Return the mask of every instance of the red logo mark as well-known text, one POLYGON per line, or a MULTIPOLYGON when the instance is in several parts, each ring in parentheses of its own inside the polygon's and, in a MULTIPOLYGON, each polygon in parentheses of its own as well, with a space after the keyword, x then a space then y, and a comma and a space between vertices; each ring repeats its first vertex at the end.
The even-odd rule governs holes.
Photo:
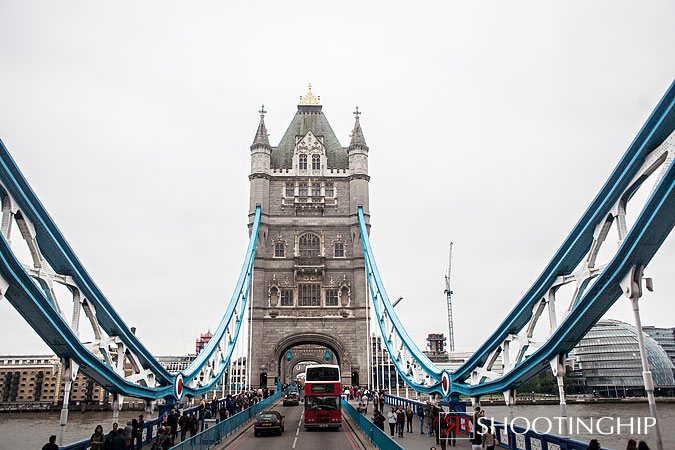
POLYGON ((448 427, 448 432, 453 431, 453 429, 456 433, 468 435, 470 432, 470 418, 462 415, 455 415, 447 414, 445 417, 445 422, 448 427))

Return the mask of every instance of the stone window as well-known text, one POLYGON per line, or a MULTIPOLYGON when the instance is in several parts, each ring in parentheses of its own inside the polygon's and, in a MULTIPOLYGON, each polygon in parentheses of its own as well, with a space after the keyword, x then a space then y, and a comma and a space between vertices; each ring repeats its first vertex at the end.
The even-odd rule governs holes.
POLYGON ((274 246, 274 257, 277 258, 284 258, 285 256, 285 247, 284 242, 276 242, 274 246))
POLYGON ((298 242, 299 246, 299 257, 316 257, 320 256, 320 240, 319 236, 311 233, 307 233, 302 235, 301 235, 298 242))
POLYGON ((294 195, 294 184, 292 183, 286 183, 285 188, 285 197, 293 197, 294 195))
POLYGON ((320 284, 312 283, 308 283, 306 284, 299 284, 298 287, 299 296, 298 297, 298 306, 320 306, 321 298, 321 288, 320 284))
POLYGON ((335 197, 334 196, 334 185, 331 183, 326 183, 325 188, 325 196, 329 198, 335 197))
POLYGON ((293 290, 289 289, 282 289, 281 292, 280 302, 280 306, 293 306, 293 290))
POLYGON ((316 155, 312 155, 312 170, 320 170, 320 156, 315 154, 316 155))
POLYGON ((338 291, 335 289, 328 289, 330 290, 326 290, 326 301, 325 306, 338 306, 338 291))
POLYGON ((344 243, 338 242, 337 241, 334 245, 334 257, 337 258, 344 258, 345 256, 344 247, 344 243))
POLYGON ((308 194, 308 187, 307 183, 299 183, 299 196, 304 197, 306 197, 308 194))
POLYGON ((307 170, 307 156, 306 154, 302 154, 300 155, 299 156, 299 169, 302 170, 307 170))
POLYGON ((317 197, 321 195, 321 187, 320 183, 312 183, 312 187, 311 192, 312 196, 316 196, 317 197))

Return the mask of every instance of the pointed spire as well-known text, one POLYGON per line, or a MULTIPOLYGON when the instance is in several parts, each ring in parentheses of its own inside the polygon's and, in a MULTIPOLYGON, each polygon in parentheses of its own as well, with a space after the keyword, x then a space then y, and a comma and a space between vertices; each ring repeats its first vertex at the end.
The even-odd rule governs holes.
POLYGON ((357 105, 354 113, 355 117, 355 124, 351 135, 350 148, 359 146, 368 149, 360 124, 359 120, 360 112, 357 105))
POLYGON ((258 147, 256 146, 270 147, 267 130, 264 121, 264 116, 266 112, 264 108, 264 103, 259 111, 260 115, 260 122, 251 148, 258 147))

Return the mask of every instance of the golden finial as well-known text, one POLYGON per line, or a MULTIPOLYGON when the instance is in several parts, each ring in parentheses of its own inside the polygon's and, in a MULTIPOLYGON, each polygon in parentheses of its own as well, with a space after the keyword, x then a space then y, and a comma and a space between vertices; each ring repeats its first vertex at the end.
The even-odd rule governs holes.
POLYGON ((308 88, 308 92, 304 97, 300 95, 300 105, 320 105, 320 96, 315 96, 312 92, 312 87, 311 83, 309 83, 308 88))

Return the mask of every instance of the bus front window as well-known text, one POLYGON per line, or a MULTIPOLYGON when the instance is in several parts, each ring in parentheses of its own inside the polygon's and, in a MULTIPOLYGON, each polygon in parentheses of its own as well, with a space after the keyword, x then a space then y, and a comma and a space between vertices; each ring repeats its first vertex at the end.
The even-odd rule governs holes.
POLYGON ((310 410, 335 410, 339 409, 338 402, 339 397, 333 396, 305 396, 305 409, 310 410))

